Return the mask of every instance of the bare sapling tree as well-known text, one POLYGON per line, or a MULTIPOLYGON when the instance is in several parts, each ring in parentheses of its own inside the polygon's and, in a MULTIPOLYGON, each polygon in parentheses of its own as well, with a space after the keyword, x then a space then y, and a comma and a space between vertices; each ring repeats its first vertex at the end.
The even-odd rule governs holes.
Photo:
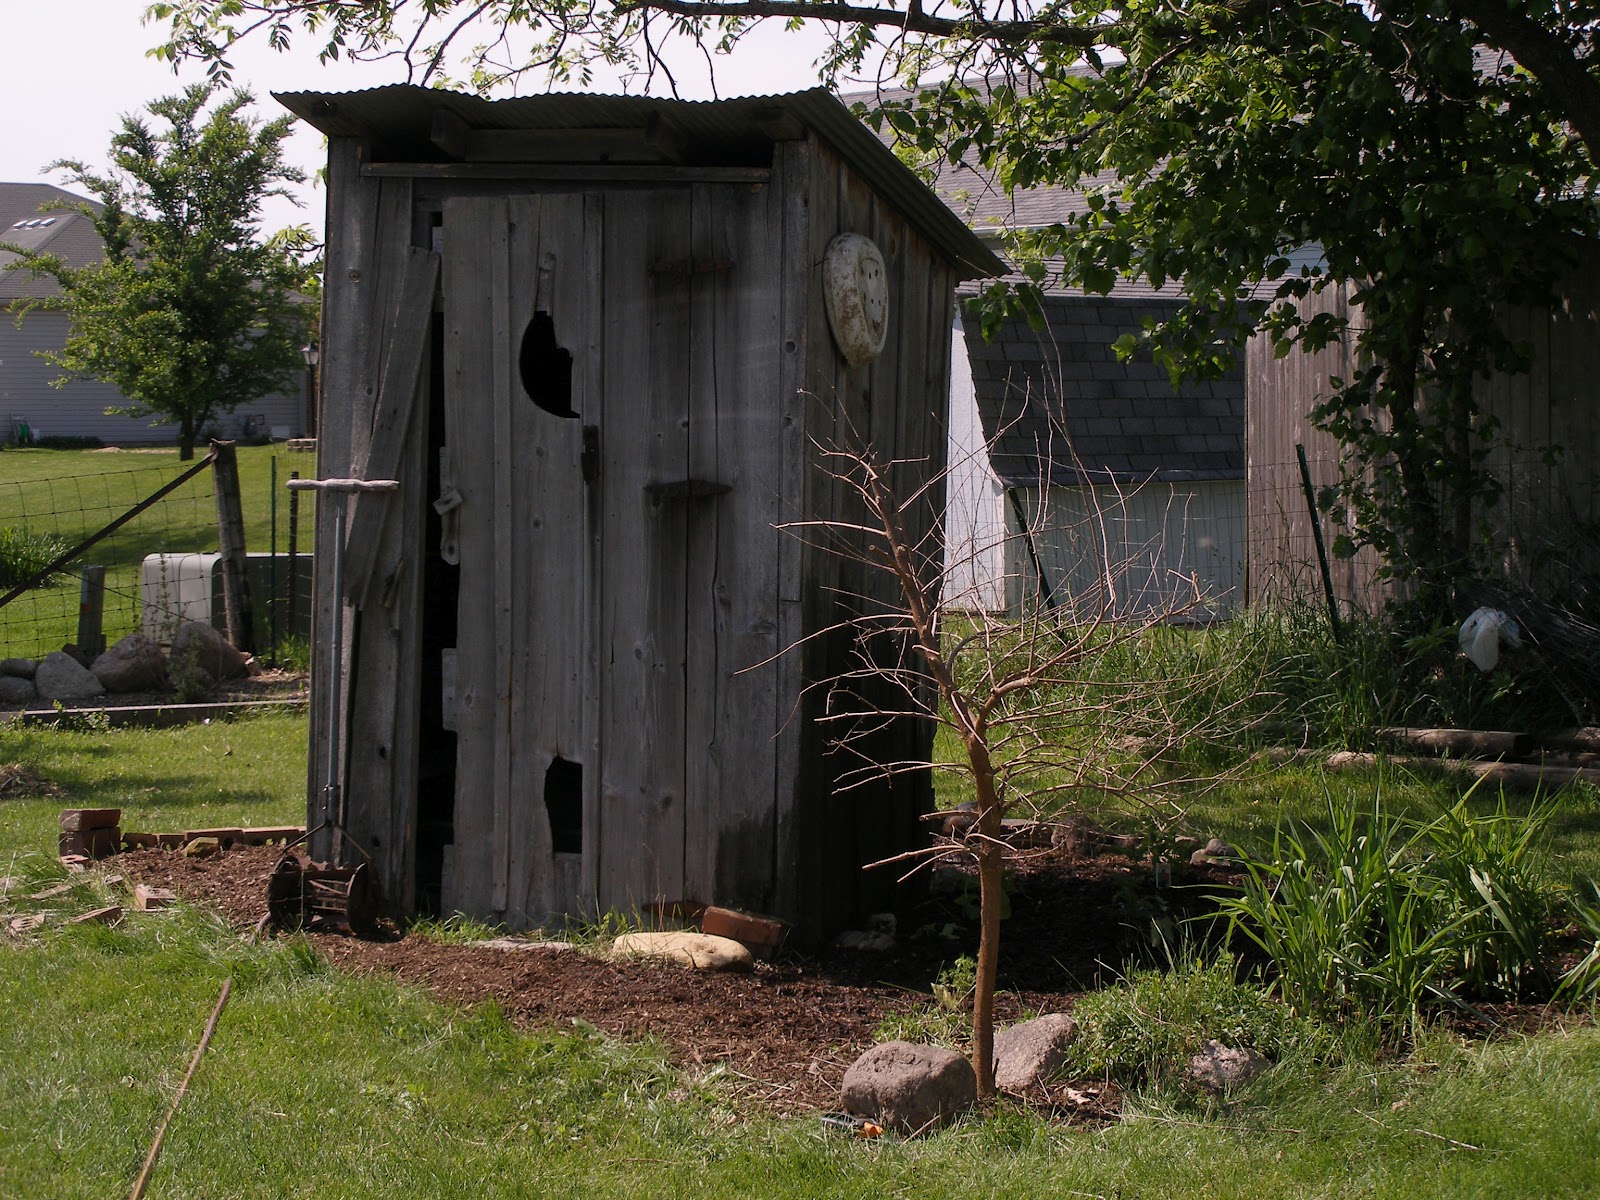
MULTIPOLYGON (((816 685, 830 690, 823 720, 835 723, 834 746, 854 760, 840 780, 844 788, 912 770, 955 774, 971 799, 955 814, 930 814, 943 829, 922 846, 875 865, 907 868, 902 880, 937 864, 975 863, 979 886, 980 934, 972 1009, 971 1059, 981 1097, 994 1095, 994 1015, 1006 865, 1030 852, 1012 844, 1008 814, 1059 822, 1100 809, 1138 814, 1146 829, 1163 835, 1183 813, 1187 796, 1217 779, 1215 773, 1184 769, 1196 747, 1221 742, 1241 724, 1251 685, 1236 675, 1249 668, 1206 654, 1204 629, 1180 627, 1211 611, 1197 578, 1153 569, 1150 545, 1130 554, 1126 540, 1107 531, 1113 520, 1097 500, 1089 509, 1093 564, 1071 586, 1037 577, 1050 573, 1037 549, 1026 555, 1036 594, 1008 612, 960 611, 941 603, 945 532, 938 521, 921 537, 906 531, 928 525, 915 506, 943 503, 943 474, 930 480, 925 464, 885 461, 869 446, 818 445, 818 460, 856 503, 849 517, 789 526, 814 545, 847 561, 838 577, 856 582, 839 600, 853 648, 853 667, 816 685), (895 720, 924 721, 948 731, 960 748, 949 760, 883 761, 881 730, 895 720)), ((1037 547, 1042 503, 1014 535, 1037 547)), ((977 555, 990 548, 969 538, 963 544, 977 555)), ((1161 836, 1150 840, 1151 854, 1160 856, 1161 836)))

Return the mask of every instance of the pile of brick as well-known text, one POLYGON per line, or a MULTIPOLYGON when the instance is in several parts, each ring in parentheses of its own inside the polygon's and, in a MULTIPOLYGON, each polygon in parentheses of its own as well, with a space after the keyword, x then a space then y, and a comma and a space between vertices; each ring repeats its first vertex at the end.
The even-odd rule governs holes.
POLYGON ((120 828, 121 809, 64 809, 60 816, 59 853, 62 863, 70 869, 129 850, 163 848, 180 850, 189 854, 200 854, 246 845, 288 844, 300 839, 305 832, 301 826, 239 827, 200 829, 168 833, 156 833, 125 831, 120 828))

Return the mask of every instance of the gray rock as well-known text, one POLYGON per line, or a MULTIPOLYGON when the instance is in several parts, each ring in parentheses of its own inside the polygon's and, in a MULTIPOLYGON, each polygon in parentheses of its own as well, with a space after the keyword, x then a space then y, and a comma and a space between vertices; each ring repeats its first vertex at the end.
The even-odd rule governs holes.
POLYGON ((96 659, 90 669, 109 692, 128 692, 154 689, 162 685, 166 677, 165 657, 159 645, 141 633, 134 633, 123 638, 96 659))
POLYGON ((1053 1013, 997 1031, 993 1042, 996 1087, 1005 1092, 1024 1092, 1042 1083, 1057 1072, 1065 1061, 1068 1047, 1076 1035, 1077 1027, 1075 1020, 1067 1014, 1053 1013))
POLYGON ((217 680, 229 679, 244 675, 248 668, 248 656, 233 647, 219 632, 206 622, 188 621, 179 627, 172 646, 171 659, 174 664, 181 664, 183 668, 198 667, 217 680))
POLYGON ((14 657, 0 660, 0 675, 32 680, 37 670, 37 662, 29 658, 18 658, 14 657))
POLYGON ((1225 1092, 1254 1078, 1271 1065, 1268 1059, 1248 1047, 1228 1047, 1214 1039, 1206 1041, 1200 1053, 1192 1058, 1189 1065, 1189 1076, 1205 1087, 1216 1092, 1225 1092))
POLYGON ((615 957, 648 957, 666 959, 700 970, 751 970, 754 958, 748 948, 733 939, 687 931, 661 931, 624 934, 613 941, 612 952, 615 957))
POLYGON ((9 705, 20 705, 25 704, 37 698, 37 691, 31 679, 0 674, 0 704, 9 705))
POLYGON ((95 676, 67 652, 58 651, 50 654, 39 663, 34 681, 38 696, 47 701, 66 701, 92 698, 105 694, 105 688, 95 676))
POLYGON ((1211 838, 1203 849, 1196 850, 1191 855, 1189 861, 1192 866, 1216 865, 1225 866, 1234 865, 1238 857, 1238 851, 1232 846, 1218 838, 1211 838))
POLYGON ((966 1057, 948 1049, 896 1041, 875 1046, 860 1057, 845 1073, 841 1103, 847 1112, 872 1118, 887 1128, 909 1135, 943 1126, 977 1102, 976 1078, 966 1057))

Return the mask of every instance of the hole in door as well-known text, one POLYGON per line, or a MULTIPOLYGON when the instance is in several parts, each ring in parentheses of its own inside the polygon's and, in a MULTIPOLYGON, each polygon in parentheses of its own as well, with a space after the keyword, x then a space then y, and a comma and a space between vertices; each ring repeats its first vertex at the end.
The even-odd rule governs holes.
POLYGON ((545 773, 544 802, 550 826, 552 848, 555 853, 578 854, 582 852, 583 823, 582 818, 582 765, 556 756, 545 773))
POLYGON ((537 407, 559 417, 576 418, 579 414, 571 407, 573 355, 556 340, 553 319, 548 312, 536 310, 523 335, 519 355, 519 372, 524 388, 537 407))

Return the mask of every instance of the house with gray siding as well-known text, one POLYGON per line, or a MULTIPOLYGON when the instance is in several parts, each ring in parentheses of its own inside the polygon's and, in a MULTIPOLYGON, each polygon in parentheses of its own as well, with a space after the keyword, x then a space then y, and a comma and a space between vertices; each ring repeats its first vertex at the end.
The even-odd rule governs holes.
MULTIPOLYGON (((958 333, 951 400, 945 603, 958 608, 1015 608, 1040 599, 1088 615, 1132 618, 1174 608, 1179 619, 1208 620, 1229 614, 1242 603, 1245 572, 1245 381, 1242 361, 1220 381, 1173 386, 1166 372, 1145 355, 1120 363, 1111 346, 1118 338, 1174 314, 1182 301, 1179 289, 1123 279, 1106 296, 1051 290, 1043 297, 1044 327, 1035 330, 1022 316, 1005 319, 990 341, 982 337, 969 294, 958 333)), ((1002 233, 1052 225, 1085 208, 1085 191, 1041 188, 1009 195, 971 162, 940 165, 933 187, 969 225, 998 244, 1002 233)))
MULTIPOLYGON (((174 426, 153 419, 108 414, 105 409, 126 403, 117 388, 95 380, 70 380, 57 387, 61 372, 40 354, 62 348, 69 333, 67 314, 36 306, 19 320, 17 312, 29 302, 47 301, 60 291, 55 281, 16 267, 17 254, 0 250, 0 440, 14 440, 19 425, 26 424, 35 438, 76 437, 96 438, 108 445, 163 444, 178 440, 174 426)), ((91 204, 86 198, 47 183, 0 183, 0 243, 57 254, 74 267, 88 265, 103 257, 103 247, 91 219, 79 209, 54 206, 91 204)), ((262 433, 284 438, 303 436, 306 419, 305 394, 297 392, 265 397, 217 419, 215 432, 224 438, 243 435, 247 421, 262 433)))

